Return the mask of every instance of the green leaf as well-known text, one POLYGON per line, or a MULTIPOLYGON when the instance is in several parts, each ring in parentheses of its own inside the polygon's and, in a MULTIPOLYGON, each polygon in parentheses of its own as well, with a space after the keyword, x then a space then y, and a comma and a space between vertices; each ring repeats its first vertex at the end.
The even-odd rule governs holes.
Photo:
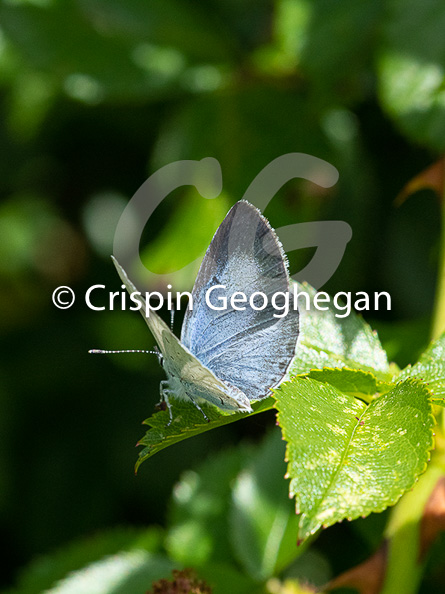
MULTIPOLYGON (((380 22, 383 7, 381 2, 357 2, 353 0, 343 0, 339 3, 328 0, 312 0, 310 4, 311 16, 308 29, 305 33, 300 68, 309 77, 321 100, 339 101, 343 103, 361 98, 372 91, 372 59, 376 32, 380 22)), ((285 0, 285 4, 301 4, 301 0, 285 0)))
POLYGON ((442 3, 433 0, 429 0, 419 3, 415 0, 390 0, 386 5, 386 15, 381 32, 381 50, 378 65, 380 98, 383 106, 404 132, 419 142, 440 151, 445 148, 445 138, 442 131, 445 124, 445 91, 443 83, 445 72, 445 37, 443 33, 445 25, 445 14, 442 3))
POLYGON ((284 461, 284 445, 279 432, 274 430, 259 447, 246 446, 214 456, 195 471, 187 471, 175 487, 169 518, 170 527, 166 540, 166 547, 170 556, 185 566, 199 566, 201 572, 213 565, 234 565, 234 553, 252 579, 261 581, 277 574, 304 551, 297 548, 295 542, 298 520, 287 495, 287 485, 283 479, 286 469, 284 461))
POLYGON ((10 590, 7 594, 38 594, 51 588, 70 573, 78 570, 100 559, 126 551, 144 551, 154 553, 160 549, 162 533, 160 529, 153 527, 148 529, 120 528, 107 531, 88 538, 70 543, 54 553, 37 558, 27 567, 22 571, 15 587, 10 590))
POLYGON ((418 477, 425 469, 433 443, 432 429, 435 423, 427 387, 415 378, 400 383, 389 392, 374 400, 368 405, 350 395, 344 394, 331 385, 308 378, 295 378, 275 390, 276 406, 279 412, 278 421, 287 444, 286 455, 290 485, 290 495, 296 499, 296 511, 300 514, 299 539, 304 540, 322 526, 326 527, 346 518, 350 520, 374 512, 380 512, 397 501, 406 490, 412 487, 418 477))
POLYGON ((155 0, 148 2, 141 0, 77 0, 85 17, 90 21, 92 26, 98 30, 98 22, 109 36, 126 40, 145 41, 171 48, 176 48, 195 61, 201 60, 208 62, 226 60, 235 54, 236 44, 231 32, 214 20, 209 12, 201 9, 200 4, 185 5, 177 0, 155 0))
MULTIPOLYGON (((173 420, 169 426, 169 415, 167 411, 159 411, 143 422, 151 428, 137 444, 147 446, 140 452, 136 465, 136 472, 144 460, 167 447, 183 440, 216 428, 245 418, 245 413, 226 413, 215 407, 203 404, 202 407, 210 422, 206 422, 199 410, 192 406, 190 402, 180 401, 175 401, 172 405, 173 420)), ((254 412, 250 415, 259 413, 273 408, 273 398, 269 397, 256 402, 251 403, 254 412)))
POLYGON ((445 406, 445 333, 443 333, 438 340, 430 344, 426 351, 422 354, 417 363, 413 366, 409 365, 398 374, 393 380, 404 380, 407 378, 418 378, 426 382, 431 393, 431 400, 435 405, 445 406))
POLYGON ((234 561, 229 537, 228 516, 233 484, 243 465, 247 464, 253 450, 245 446, 213 455, 195 470, 186 471, 181 477, 179 483, 175 485, 169 513, 169 528, 166 540, 166 546, 169 556, 186 566, 200 566, 211 561, 233 564, 234 561))
POLYGON ((29 69, 45 74, 50 84, 73 98, 88 104, 96 104, 102 101, 157 99, 161 97, 187 93, 191 90, 198 91, 217 87, 221 84, 224 74, 219 66, 219 62, 231 60, 236 50, 230 32, 220 27, 198 5, 185 7, 176 0, 146 2, 138 0, 123 2, 119 0, 79 0, 75 2, 46 2, 44 6, 13 2, 0 4, 0 20, 7 39, 29 69))
MULTIPOLYGON (((222 594, 249 593, 264 591, 248 574, 234 569, 236 565, 233 550, 234 533, 229 523, 229 511, 233 505, 231 496, 235 480, 244 467, 250 469, 254 448, 248 444, 212 456, 195 470, 185 472, 174 489, 169 514, 169 528, 165 544, 170 557, 183 565, 197 568, 197 573, 222 594)), ((275 485, 281 492, 285 485, 281 475, 279 482, 275 485)), ((289 502, 284 488, 284 496, 285 504, 289 502)), ((282 456, 278 461, 284 471, 282 456)), ((257 509, 260 518, 264 512, 257 509)), ((295 543, 291 541, 291 546, 295 551, 295 543)), ((291 508, 291 516, 295 516, 291 508)))
POLYGON ((390 381, 392 376, 386 354, 375 331, 358 315, 352 312, 346 317, 337 317, 338 312, 330 302, 326 311, 321 311, 315 308, 312 300, 316 291, 306 283, 301 284, 297 283, 298 293, 308 293, 311 298, 308 309, 303 299, 299 301, 300 317, 300 335, 297 346, 296 356, 291 366, 290 375, 296 375, 309 372, 312 368, 335 367, 347 367, 371 372, 379 379, 383 381, 390 381))
POLYGON ((324 368, 320 370, 311 370, 306 377, 330 384, 336 388, 341 392, 359 398, 368 403, 380 394, 385 393, 393 388, 394 384, 378 381, 372 373, 356 369, 351 369, 344 367, 342 368, 324 368))
POLYGON ((256 580, 265 580, 277 574, 291 563, 304 550, 296 548, 295 537, 298 526, 298 519, 295 515, 292 504, 287 495, 287 485, 283 478, 286 471, 286 466, 284 461, 285 445, 282 440, 279 431, 275 430, 269 434, 248 465, 243 469, 238 477, 233 490, 233 500, 230 517, 232 542, 237 556, 249 574, 256 580))
POLYGON ((166 558, 158 555, 154 555, 144 550, 123 551, 118 554, 107 557, 71 574, 54 587, 46 591, 47 594, 77 594, 81 592, 91 594, 140 594, 149 590, 152 582, 169 576, 174 566, 172 562, 166 558))

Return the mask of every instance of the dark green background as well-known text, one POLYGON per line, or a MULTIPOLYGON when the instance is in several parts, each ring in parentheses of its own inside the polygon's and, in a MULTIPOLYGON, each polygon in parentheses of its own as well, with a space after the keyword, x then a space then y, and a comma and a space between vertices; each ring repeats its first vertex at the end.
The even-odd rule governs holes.
MULTIPOLYGON (((110 260, 113 229, 126 202, 153 171, 172 160, 217 157, 223 170, 224 194, 216 210, 206 209, 192 191, 175 192, 158 210, 145 229, 143 245, 148 260, 174 269, 196 257, 206 246, 223 214, 243 193, 257 173, 274 158, 287 152, 305 152, 327 160, 338 168, 341 180, 331 191, 322 191, 306 183, 289 182, 265 212, 274 228, 290 223, 335 219, 348 221, 354 233, 338 271, 325 288, 331 292, 388 290, 392 297, 392 312, 370 312, 391 355, 402 365, 413 359, 428 339, 435 290, 439 234, 439 203, 431 191, 421 191, 397 209, 394 198, 411 178, 440 157, 445 145, 445 6, 441 0, 368 2, 317 0, 205 0, 3 0, 0 4, 0 347, 0 519, 4 544, 2 583, 9 584, 20 565, 72 539, 115 525, 163 523, 170 490, 179 473, 226 444, 261 435, 274 417, 263 415, 178 445, 145 463, 136 479, 133 474, 136 441, 144 434, 140 422, 151 414, 163 375, 154 356, 132 355, 104 358, 88 356, 88 348, 150 348, 154 343, 138 313, 90 312, 81 299, 89 285, 101 283, 116 291, 120 285, 110 260), (51 304, 51 293, 59 285, 70 285, 78 295, 74 308, 61 312, 51 304)), ((319 539, 337 572, 360 558, 349 526, 332 528, 319 539)), ((310 259, 312 251, 290 255, 292 273, 310 259)))

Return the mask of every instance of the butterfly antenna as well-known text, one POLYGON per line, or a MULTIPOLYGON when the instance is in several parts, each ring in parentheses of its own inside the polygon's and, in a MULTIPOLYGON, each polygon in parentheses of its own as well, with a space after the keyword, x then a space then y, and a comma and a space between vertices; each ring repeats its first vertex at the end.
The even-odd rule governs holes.
POLYGON ((174 320, 175 314, 175 312, 174 305, 172 305, 172 309, 170 311, 170 328, 173 333, 174 320))
POLYGON ((126 350, 110 350, 94 349, 90 349, 87 353, 96 354, 111 354, 132 353, 136 353, 155 354, 158 358, 161 363, 162 361, 162 353, 158 350, 142 350, 138 349, 126 350))

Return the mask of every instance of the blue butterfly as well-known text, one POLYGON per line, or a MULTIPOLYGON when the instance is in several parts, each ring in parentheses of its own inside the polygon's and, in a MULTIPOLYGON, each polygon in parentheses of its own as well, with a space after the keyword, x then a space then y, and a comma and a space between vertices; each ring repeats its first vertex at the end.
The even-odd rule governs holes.
MULTIPOLYGON (((139 296, 142 306, 140 310, 159 347, 159 358, 167 377, 161 384, 161 395, 168 407, 172 419, 170 397, 190 400, 206 416, 199 404, 205 401, 227 411, 252 412, 251 402, 269 396, 271 389, 282 381, 294 356, 299 332, 299 313, 293 307, 289 286, 288 263, 280 243, 269 223, 254 206, 245 201, 239 201, 230 210, 216 232, 205 254, 192 291, 193 308, 186 311, 179 340, 159 316, 152 310, 146 316, 146 302, 139 296), (205 300, 209 290, 218 285, 225 287, 224 294, 229 306, 223 310, 212 309, 205 300), (288 314, 278 318, 271 298, 274 293, 286 294, 291 301, 288 314), (230 299, 237 291, 247 296, 247 302, 244 312, 230 306, 230 299), (267 306, 264 299, 259 293, 267 296, 267 306), (249 305, 250 297, 255 307, 249 305)), ((113 258, 119 275, 130 294, 138 291, 118 262, 113 258)), ((221 289, 211 291, 213 297, 221 296, 221 289)))

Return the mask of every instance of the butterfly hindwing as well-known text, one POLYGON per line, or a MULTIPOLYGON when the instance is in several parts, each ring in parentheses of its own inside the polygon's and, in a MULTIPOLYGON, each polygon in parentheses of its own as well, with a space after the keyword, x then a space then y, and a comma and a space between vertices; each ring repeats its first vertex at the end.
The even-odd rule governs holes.
MULTIPOLYGON (((247 398, 238 388, 223 383, 212 371, 207 368, 184 346, 160 317, 153 310, 146 316, 146 302, 142 296, 137 296, 142 305, 140 311, 156 341, 163 357, 163 366, 167 376, 170 390, 177 398, 203 399, 215 405, 224 410, 235 410, 248 412, 252 410, 247 398)), ((138 292, 126 273, 114 257, 113 262, 122 281, 130 294, 138 292)))

